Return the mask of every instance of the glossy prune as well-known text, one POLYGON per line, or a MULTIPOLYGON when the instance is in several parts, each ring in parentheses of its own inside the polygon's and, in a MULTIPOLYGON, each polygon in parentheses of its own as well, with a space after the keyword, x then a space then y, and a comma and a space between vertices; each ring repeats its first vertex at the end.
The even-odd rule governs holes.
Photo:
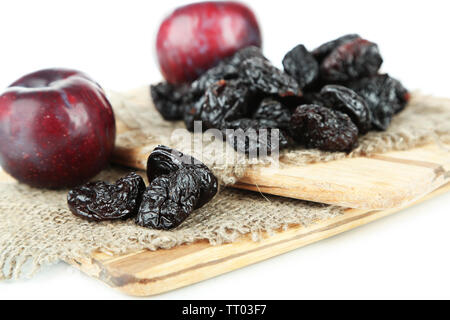
POLYGON ((209 202, 214 198, 218 191, 218 183, 217 179, 207 166, 201 163, 188 167, 192 169, 200 188, 200 195, 196 204, 195 209, 201 208, 209 202))
POLYGON ((260 48, 252 46, 239 50, 235 55, 230 58, 226 59, 222 61, 216 66, 208 70, 195 81, 192 84, 191 88, 192 92, 198 95, 202 95, 208 88, 208 87, 221 80, 227 80, 238 79, 240 75, 239 72, 242 63, 249 58, 258 57, 262 59, 266 60, 260 48))
POLYGON ((346 114, 324 107, 317 105, 302 105, 296 109, 291 118, 290 129, 291 134, 294 139, 308 148, 317 148, 326 151, 332 151, 349 152, 357 146, 358 142, 358 130, 356 126, 346 114))
POLYGON ((184 116, 186 103, 188 103, 190 95, 190 86, 186 85, 172 85, 166 82, 162 82, 156 85, 153 85, 150 87, 152 99, 154 104, 156 108, 165 120, 171 121, 178 120, 182 120, 184 116))
POLYGON ((357 34, 348 34, 331 41, 325 43, 320 46, 314 50, 313 49, 312 54, 316 60, 320 63, 334 50, 341 45, 355 39, 360 38, 362 38, 357 34))
POLYGON ((262 120, 266 121, 266 123, 272 123, 272 128, 287 129, 289 126, 290 119, 291 117, 291 113, 288 108, 284 106, 281 102, 268 98, 262 101, 259 106, 256 110, 253 115, 253 119, 262 120))
POLYGON ((409 93, 398 80, 392 78, 387 74, 382 74, 365 78, 349 83, 349 87, 351 88, 366 100, 372 114, 372 123, 373 127, 379 130, 386 130, 390 124, 394 114, 399 112, 404 109, 409 99, 409 93))
MULTIPOLYGON (((202 97, 201 97, 196 101, 186 105, 184 117, 183 119, 187 130, 194 132, 194 128, 196 120, 197 121, 201 121, 201 117, 202 109, 205 103, 206 97, 204 94, 202 97)), ((203 130, 206 130, 206 128, 202 127, 203 130)))
POLYGON ((164 175, 168 175, 184 168, 190 168, 194 170, 200 187, 200 196, 201 198, 199 202, 200 206, 195 208, 197 209, 212 199, 217 192, 218 188, 218 183, 217 179, 211 171, 203 163, 191 156, 165 146, 157 146, 150 155, 147 162, 147 175, 150 183, 158 177, 164 175))
POLYGON ((235 120, 243 117, 248 113, 249 103, 251 99, 251 93, 242 81, 236 80, 227 81, 222 80, 212 85, 206 90, 204 103, 201 109, 200 117, 206 129, 215 128, 222 128, 225 122, 235 120))
POLYGON ((207 71, 195 81, 191 84, 191 90, 197 95, 201 95, 212 85, 217 82, 221 80, 228 80, 237 79, 239 76, 239 70, 237 66, 232 65, 225 61, 223 61, 213 68, 207 71))
POLYGON ((151 154, 148 159, 147 170, 150 185, 144 193, 141 205, 136 219, 136 223, 141 226, 149 228, 169 230, 177 227, 196 209, 200 208, 210 201, 214 197, 218 190, 218 183, 217 179, 207 167, 196 159, 180 152, 164 146, 158 146, 151 154))
POLYGON ((91 221, 100 221, 125 219, 136 215, 140 204, 142 195, 145 190, 145 184, 142 178, 135 173, 130 173, 125 177, 118 180, 115 184, 111 184, 101 181, 88 183, 69 191, 67 199, 69 208, 73 214, 81 218, 91 221))
POLYGON ((244 61, 250 58, 258 57, 268 61, 267 59, 262 52, 261 48, 253 46, 250 46, 240 50, 234 55, 229 59, 228 63, 238 68, 239 68, 244 61))
POLYGON ((193 169, 187 168, 183 168, 179 170, 166 175, 162 175, 154 179, 146 190, 143 195, 142 201, 136 221, 138 225, 149 228, 168 230, 175 228, 181 224, 195 209, 200 198, 200 187, 193 169))
POLYGON ((377 45, 362 38, 357 38, 342 44, 333 50, 329 55, 325 57, 320 66, 320 74, 321 80, 330 83, 343 82, 364 77, 375 75, 378 71, 383 61, 377 45))
POLYGON ((302 93, 296 80, 281 70, 272 65, 269 61, 259 57, 255 57, 246 60, 242 63, 240 68, 242 80, 246 81, 251 91, 255 91, 265 95, 275 95, 280 97, 295 96, 301 96, 302 93))
POLYGON ((357 126, 360 134, 365 134, 371 129, 372 119, 371 112, 364 98, 360 96, 352 90, 343 86, 337 85, 328 85, 323 87, 320 93, 322 101, 326 107, 343 112, 348 115, 357 126))
POLYGON ((296 79, 301 89, 311 86, 318 79, 319 73, 319 64, 308 50, 302 45, 298 45, 285 55, 282 63, 284 67, 285 72, 291 76, 296 79))
POLYGON ((289 139, 285 132, 276 128, 271 121, 244 118, 227 123, 225 128, 221 129, 228 143, 232 145, 236 151, 253 157, 265 155, 269 155, 279 150, 285 149, 287 147, 291 144, 289 139))

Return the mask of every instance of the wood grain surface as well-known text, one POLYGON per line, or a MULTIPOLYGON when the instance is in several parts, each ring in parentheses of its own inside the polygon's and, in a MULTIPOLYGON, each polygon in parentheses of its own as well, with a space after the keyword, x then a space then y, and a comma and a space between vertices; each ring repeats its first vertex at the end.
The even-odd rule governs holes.
POLYGON ((391 152, 371 157, 352 158, 300 167, 286 165, 282 169, 266 167, 254 168, 249 169, 236 187, 260 192, 330 204, 335 204, 345 207, 365 209, 386 209, 398 207, 418 199, 450 181, 450 153, 441 146, 435 145, 429 145, 406 151, 391 152))

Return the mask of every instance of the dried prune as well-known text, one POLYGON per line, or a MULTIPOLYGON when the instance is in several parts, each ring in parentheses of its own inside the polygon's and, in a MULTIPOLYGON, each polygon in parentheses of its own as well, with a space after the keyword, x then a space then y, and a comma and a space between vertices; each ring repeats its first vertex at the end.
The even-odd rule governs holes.
POLYGON ((291 113, 288 108, 284 106, 281 102, 268 98, 262 101, 259 106, 256 110, 253 115, 253 119, 264 120, 268 124, 270 123, 272 128, 287 129, 289 126, 290 119, 291 117, 291 113))
POLYGON ((222 128, 225 122, 235 120, 243 117, 248 113, 249 103, 251 99, 251 93, 246 85, 242 81, 236 80, 227 81, 222 80, 207 88, 205 95, 204 103, 201 109, 200 118, 207 129, 214 128, 222 128))
POLYGON ((280 97, 293 96, 301 96, 302 93, 296 80, 281 70, 272 65, 269 61, 259 57, 256 57, 245 60, 241 65, 240 70, 242 79, 247 82, 251 91, 256 91, 266 95, 276 95, 280 97))
POLYGON ((216 66, 208 70, 195 81, 192 84, 191 89, 196 95, 203 94, 208 87, 221 80, 230 80, 239 78, 239 70, 241 65, 243 61, 250 58, 257 57, 264 59, 266 59, 262 53, 261 49, 257 47, 251 46, 240 50, 235 54, 231 57, 222 61, 216 66))
POLYGON ((156 108, 165 120, 171 121, 178 120, 182 120, 185 112, 185 106, 188 102, 190 97, 190 85, 173 85, 166 82, 163 82, 156 85, 152 85, 150 88, 153 101, 156 108))
POLYGON ((207 71, 195 81, 191 84, 191 90, 197 95, 201 95, 206 91, 208 87, 221 80, 228 80, 237 79, 239 76, 239 69, 235 66, 230 64, 226 61, 222 61, 224 62, 219 63, 216 67, 212 68, 207 71))
POLYGON ((357 126, 360 134, 366 134, 371 128, 372 119, 371 112, 364 98, 360 96, 352 90, 343 86, 337 85, 328 85, 323 87, 320 93, 325 106, 342 112, 348 115, 357 126))
POLYGON ((326 57, 325 57, 320 66, 320 76, 323 81, 330 83, 343 82, 364 77, 375 75, 378 71, 383 61, 377 45, 362 38, 358 38, 344 43, 336 48, 326 57))
POLYGON ((258 57, 267 60, 267 59, 262 52, 261 48, 254 46, 250 46, 240 50, 234 55, 230 58, 228 62, 232 65, 238 68, 239 68, 244 61, 250 58, 258 57))
POLYGON ((372 123, 373 127, 379 130, 386 130, 391 122, 393 115, 403 109, 406 105, 409 98, 409 94, 408 92, 399 81, 391 77, 387 73, 361 79, 348 84, 352 89, 365 99, 372 113, 372 123))
POLYGON ((357 146, 358 130, 356 126, 346 114, 324 107, 317 105, 303 105, 298 107, 292 116, 290 131, 293 138, 298 142, 309 148, 317 148, 326 151, 334 151, 349 152, 357 146))
POLYGON ((200 188, 200 195, 196 205, 195 210, 201 208, 213 199, 217 193, 218 189, 218 183, 217 179, 207 166, 203 164, 199 163, 189 167, 192 169, 194 173, 200 188))
POLYGON ((244 118, 234 121, 228 122, 222 131, 228 143, 232 145, 236 151, 254 157, 265 155, 269 155, 277 151, 288 147, 291 143, 285 132, 273 126, 274 124, 269 121, 244 118))
POLYGON ((141 201, 142 195, 145 190, 145 184, 142 178, 135 173, 130 173, 125 177, 118 180, 115 184, 111 184, 101 181, 88 183, 69 191, 67 199, 69 208, 74 215, 90 221, 103 221, 110 220, 125 219, 136 215, 141 201))
POLYGON ((147 170, 150 185, 145 192, 136 219, 137 224, 144 227, 151 228, 169 230, 178 226, 196 209, 200 208, 210 201, 216 195, 218 188, 218 184, 217 179, 207 167, 196 159, 180 152, 164 146, 158 146, 151 154, 148 159, 147 170))
POLYGON ((357 34, 348 34, 334 40, 325 43, 320 46, 314 50, 313 49, 312 54, 319 63, 321 63, 325 57, 326 57, 335 49, 341 45, 352 40, 359 38, 362 38, 357 34))
POLYGON ((196 208, 199 208, 211 200, 217 192, 218 187, 218 183, 217 179, 211 171, 203 163, 191 156, 165 146, 157 146, 150 155, 147 162, 147 175, 150 183, 158 177, 164 175, 169 175, 184 168, 191 168, 194 172, 200 188, 200 199, 196 208))
MULTIPOLYGON (((206 98, 204 95, 201 97, 196 101, 186 105, 184 117, 183 119, 186 127, 188 131, 194 132, 194 126, 196 121, 201 121, 201 117, 202 109, 204 105, 206 98)), ((202 127, 203 131, 207 129, 202 127)))
POLYGON ((402 111, 407 105, 410 100, 411 96, 409 91, 405 88, 401 82, 393 78, 389 77, 389 78, 392 82, 392 85, 395 89, 396 94, 397 98, 397 103, 394 103, 394 111, 396 114, 402 111))
POLYGON ((301 89, 311 86, 318 79, 319 73, 319 64, 308 50, 302 45, 298 45, 285 55, 282 63, 284 67, 285 72, 291 76, 296 79, 301 89))
POLYGON ((138 215, 136 218, 136 223, 141 226, 149 228, 168 230, 175 228, 181 224, 195 209, 200 198, 200 187, 194 170, 190 168, 183 168, 166 175, 162 175, 154 179, 144 193, 138 215))

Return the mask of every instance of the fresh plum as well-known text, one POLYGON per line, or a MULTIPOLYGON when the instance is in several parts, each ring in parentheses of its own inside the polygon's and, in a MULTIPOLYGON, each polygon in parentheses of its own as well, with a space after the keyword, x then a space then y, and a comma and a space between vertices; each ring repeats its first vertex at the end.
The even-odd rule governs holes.
POLYGON ((232 55, 238 50, 248 46, 256 46, 261 47, 262 42, 260 29, 256 17, 250 9, 242 4, 234 2, 202 2, 192 4, 179 8, 163 21, 158 32, 156 47, 161 71, 166 80, 174 85, 192 81, 221 60, 232 55))
POLYGON ((54 188, 72 187, 85 182, 94 176, 106 166, 114 148, 116 130, 113 111, 102 88, 85 74, 74 70, 62 69, 46 69, 29 74, 13 83, 0 97, 0 164, 3 169, 18 180, 34 187, 54 188))

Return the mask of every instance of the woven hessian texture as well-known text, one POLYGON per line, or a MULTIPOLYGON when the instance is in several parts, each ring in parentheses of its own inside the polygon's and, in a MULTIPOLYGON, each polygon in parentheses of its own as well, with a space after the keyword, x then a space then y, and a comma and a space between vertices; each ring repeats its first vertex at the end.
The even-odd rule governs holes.
MULTIPOLYGON (((225 188, 208 205, 197 211, 179 227, 172 231, 150 230, 136 226, 133 221, 100 223, 90 223, 74 217, 67 208, 66 199, 67 190, 55 191, 35 189, 13 182, 0 183, 0 279, 11 279, 32 275, 42 266, 58 262, 87 257, 95 250, 116 254, 143 249, 157 250, 206 239, 213 245, 232 242, 242 235, 250 233, 255 241, 259 239, 262 232, 271 232, 293 225, 308 225, 343 214, 345 208, 325 205, 225 188)), ((327 161, 348 156, 357 156, 393 150, 406 149, 434 141, 450 140, 450 104, 449 100, 415 94, 407 109, 395 118, 390 129, 382 133, 370 133, 361 139, 359 148, 349 155, 327 153, 314 150, 289 150, 281 154, 282 161, 302 165, 318 161, 327 161)), ((122 146, 146 148, 150 151, 156 145, 161 143, 176 147, 186 152, 187 147, 172 137, 173 129, 183 127, 180 123, 163 122, 150 105, 138 104, 135 96, 120 96, 120 102, 117 95, 113 99, 117 117, 127 125, 128 131, 119 135, 118 144, 122 146)), ((219 165, 220 151, 213 157, 203 157, 194 151, 194 155, 202 159, 219 177, 223 184, 234 183, 250 165, 261 165, 262 160, 253 164, 246 160, 236 166, 227 163, 219 165)), ((95 178, 112 182, 129 171, 112 166, 95 178)), ((223 149, 223 143, 217 141, 204 147, 223 149)))

